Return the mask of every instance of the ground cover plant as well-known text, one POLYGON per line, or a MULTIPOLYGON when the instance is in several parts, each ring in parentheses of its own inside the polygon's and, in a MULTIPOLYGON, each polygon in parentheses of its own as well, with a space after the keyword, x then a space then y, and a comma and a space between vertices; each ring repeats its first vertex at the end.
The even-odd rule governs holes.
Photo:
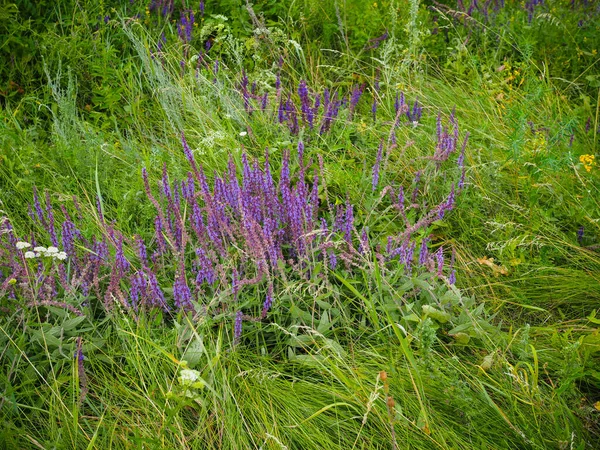
POLYGON ((600 441, 599 176, 596 158, 600 128, 600 10, 596 2, 582 1, 274 1, 238 2, 153 0, 146 2, 19 2, 1 7, 0 86, 0 448, 160 448, 351 449, 596 448, 600 441))

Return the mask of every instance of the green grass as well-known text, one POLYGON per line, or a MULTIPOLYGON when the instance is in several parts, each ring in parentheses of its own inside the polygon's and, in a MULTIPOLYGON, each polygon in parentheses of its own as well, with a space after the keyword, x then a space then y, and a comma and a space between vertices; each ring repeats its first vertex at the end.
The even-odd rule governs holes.
MULTIPOLYGON (((278 276, 274 307, 267 320, 245 323, 241 341, 236 345, 226 291, 204 298, 209 313, 192 315, 133 314, 118 308, 104 312, 101 299, 66 295, 63 300, 85 310, 82 320, 62 308, 28 305, 24 299, 0 298, 0 448, 405 449, 593 449, 600 438, 600 374, 598 213, 600 188, 598 166, 586 171, 578 156, 598 153, 599 97, 597 72, 600 17, 588 11, 588 27, 577 27, 578 11, 569 10, 568 2, 552 1, 530 24, 519 2, 503 10, 494 23, 474 15, 482 27, 468 30, 445 13, 419 6, 417 22, 410 22, 409 2, 305 2, 256 2, 271 32, 269 40, 252 36, 251 20, 231 2, 206 7, 231 19, 227 21, 207 15, 193 33, 211 29, 214 42, 209 64, 218 58, 221 66, 215 82, 209 69, 196 75, 191 57, 204 46, 199 36, 190 44, 184 75, 179 64, 183 50, 173 23, 146 12, 91 5, 51 12, 60 22, 46 27, 20 13, 18 26, 0 28, 0 36, 19 35, 23 46, 39 44, 36 66, 21 55, 5 74, 26 89, 3 94, 0 127, 0 216, 8 216, 19 236, 47 237, 27 216, 33 186, 49 192, 55 204, 74 212, 74 195, 82 210, 81 231, 88 236, 101 229, 95 203, 99 194, 105 214, 125 236, 153 237, 153 208, 145 195, 140 168, 147 167, 155 189, 165 163, 171 176, 185 176, 189 168, 179 142, 181 130, 208 174, 225 169, 229 152, 239 164, 242 149, 261 159, 267 148, 274 171, 280 169, 282 149, 294 149, 299 138, 277 123, 277 104, 248 116, 237 89, 244 66, 250 79, 274 95, 275 76, 279 71, 284 88, 294 94, 301 79, 312 89, 337 88, 346 92, 362 82, 368 84, 354 121, 341 114, 330 133, 302 131, 307 158, 323 157, 328 199, 343 204, 347 195, 356 205, 356 222, 369 227, 370 239, 385 246, 384 236, 403 230, 401 219, 386 197, 371 193, 371 172, 380 140, 388 137, 394 114, 394 94, 401 89, 411 103, 418 97, 425 110, 418 126, 401 125, 379 183, 410 188, 416 170, 425 168, 422 196, 431 204, 440 201, 461 174, 449 164, 437 172, 432 161, 437 113, 446 121, 454 107, 462 136, 471 133, 466 155, 467 187, 443 222, 431 225, 432 245, 455 249, 458 295, 449 324, 422 310, 422 304, 437 306, 448 289, 440 282, 417 292, 406 286, 407 278, 366 258, 360 268, 301 277, 290 272, 278 276), (186 366, 199 372, 205 386, 189 389, 178 379, 186 366), (381 83, 376 123, 371 117, 370 105, 376 73, 381 83), (161 65, 151 57, 163 30, 168 37, 161 65), (388 30, 391 36, 376 50, 364 50, 368 40, 388 30), (469 342, 461 345, 452 329, 461 324, 471 336, 469 342), (83 373, 74 356, 80 338, 84 355, 83 373), (111 13, 108 25, 95 17, 111 13), (563 29, 573 41, 563 45, 563 29), (436 20, 440 33, 429 35, 436 20), (578 242, 577 229, 586 229, 578 242)), ((250 310, 264 301, 263 287, 244 290, 240 302, 250 310)), ((168 289, 172 279, 159 280, 168 289)))

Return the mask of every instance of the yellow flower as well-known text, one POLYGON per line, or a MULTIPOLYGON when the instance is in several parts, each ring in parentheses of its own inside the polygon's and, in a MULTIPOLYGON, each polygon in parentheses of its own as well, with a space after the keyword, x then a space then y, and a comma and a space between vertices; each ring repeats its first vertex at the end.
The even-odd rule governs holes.
POLYGON ((579 157, 580 162, 582 163, 584 167, 587 172, 590 172, 595 164, 595 155, 585 154, 579 157))

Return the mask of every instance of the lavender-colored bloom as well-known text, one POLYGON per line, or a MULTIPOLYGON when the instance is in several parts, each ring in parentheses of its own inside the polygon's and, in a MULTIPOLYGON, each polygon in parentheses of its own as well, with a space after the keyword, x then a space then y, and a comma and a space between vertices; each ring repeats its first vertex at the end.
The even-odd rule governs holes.
POLYGON ((239 343, 242 333, 242 325, 243 315, 241 311, 237 311, 235 318, 234 327, 234 343, 237 344, 239 343))
POLYGON ((195 252, 198 258, 197 266, 198 270, 196 278, 196 284, 199 285, 204 282, 207 282, 208 284, 212 284, 217 280, 214 270, 212 261, 209 259, 207 254, 205 250, 201 248, 197 248, 195 252))
POLYGON ((204 0, 200 0, 199 7, 199 11, 202 17, 204 15, 205 9, 205 4, 204 0))
POLYGON ((177 276, 173 288, 174 302, 176 309, 183 309, 187 311, 193 311, 193 306, 191 302, 192 298, 191 292, 187 284, 184 271, 180 270, 177 276))
POLYGON ((421 179, 422 171, 420 171, 420 170, 416 172, 414 182, 415 187, 412 194, 411 200, 413 204, 416 203, 419 192, 419 183, 421 179))
POLYGON ((129 269, 130 265, 124 255, 123 246, 123 238, 120 234, 116 242, 115 265, 118 274, 122 277, 129 269))
POLYGON ((464 167, 465 153, 467 144, 470 134, 468 131, 465 135, 465 137, 462 145, 460 154, 457 161, 457 164, 459 168, 463 168, 464 167))
POLYGON ((64 252, 65 251, 69 257, 75 257, 75 249, 74 245, 75 235, 78 232, 74 224, 70 219, 66 219, 62 224, 61 229, 61 234, 64 252))
POLYGON ((308 120, 308 116, 310 112, 310 105, 309 94, 307 86, 305 81, 301 80, 299 84, 298 91, 299 96, 301 101, 301 110, 303 115, 303 119, 306 121, 308 120))
POLYGON ((366 47, 365 46, 365 50, 375 49, 379 47, 381 43, 389 37, 389 34, 387 30, 381 35, 381 36, 373 38, 369 40, 366 47))
POLYGON ((463 187, 464 188, 466 172, 466 169, 463 167, 459 181, 457 186, 459 191, 462 191, 463 187))
POLYGON ((577 234, 577 240, 580 245, 582 244, 584 236, 584 230, 585 232, 584 226, 582 226, 578 229, 577 234))
POLYGON ((280 124, 284 122, 285 118, 284 109, 284 104, 283 100, 280 100, 280 102, 278 110, 278 120, 280 124))
POLYGON ((363 255, 367 253, 369 250, 368 229, 367 227, 363 227, 360 238, 359 249, 359 253, 363 254, 363 255))
POLYGON ((213 73, 215 77, 218 75, 219 69, 219 61, 217 58, 214 63, 213 69, 213 73))
POLYGON ((427 262, 429 255, 429 251, 427 245, 428 240, 429 242, 429 238, 424 238, 421 243, 421 245, 419 255, 419 265, 424 266, 427 262))
POLYGON ((412 110, 409 108, 407 109, 406 113, 407 119, 408 117, 409 122, 419 122, 421 118, 422 114, 422 108, 419 104, 418 101, 418 97, 414 102, 412 110))
POLYGON ((403 261, 405 265, 405 273, 408 274, 412 273, 412 267, 414 255, 416 244, 413 240, 410 244, 406 243, 405 252, 405 256, 403 260, 403 261))
POLYGON ((298 160, 301 167, 305 166, 304 165, 304 157, 303 159, 304 153, 304 145, 302 141, 300 140, 298 143, 297 149, 298 155, 298 160))
POLYGON ((452 285, 454 285, 456 282, 456 271, 453 269, 452 269, 448 278, 449 283, 452 285))
POLYGON ((437 264, 437 275, 438 277, 442 276, 443 272, 444 260, 443 249, 441 246, 435 254, 435 256, 437 264))
POLYGON ((142 267, 146 267, 148 261, 146 245, 140 235, 136 236, 137 252, 138 258, 139 258, 142 265, 142 267))
POLYGON ((406 108, 404 93, 400 91, 400 95, 399 97, 396 93, 394 108, 395 106, 395 112, 397 115, 400 111, 401 114, 407 107, 406 108))
POLYGON ((375 97, 374 96, 371 110, 373 118, 374 123, 376 121, 377 107, 377 98, 375 97))
POLYGON ((36 216, 40 223, 45 227, 46 227, 46 222, 42 207, 41 206, 37 189, 34 185, 33 189, 34 201, 34 205, 36 216))
POLYGON ((353 207, 350 201, 347 197, 346 204, 346 210, 344 219, 343 230, 345 240, 351 245, 352 239, 352 230, 354 226, 353 207))
POLYGON ((383 140, 381 140, 379 146, 375 164, 373 167, 372 172, 372 191, 375 191, 378 185, 379 181, 380 170, 380 166, 382 158, 383 144, 383 140))
MULTIPOLYGON (((358 103, 363 92, 364 86, 360 85, 362 86, 357 86, 354 88, 350 98, 349 107, 350 116, 350 120, 352 120, 353 114, 358 103)), ((329 101, 325 102, 329 104, 329 101)))
POLYGON ((268 92, 265 92, 261 98, 261 110, 264 111, 266 110, 268 99, 268 92))
POLYGON ((264 302, 261 316, 264 319, 271 308, 273 303, 273 287, 270 283, 267 290, 267 292, 266 297, 264 302))
POLYGON ((155 234, 157 242, 158 249, 160 254, 165 254, 167 251, 167 244, 165 238, 163 234, 164 226, 161 217, 157 215, 154 222, 155 228, 155 234))

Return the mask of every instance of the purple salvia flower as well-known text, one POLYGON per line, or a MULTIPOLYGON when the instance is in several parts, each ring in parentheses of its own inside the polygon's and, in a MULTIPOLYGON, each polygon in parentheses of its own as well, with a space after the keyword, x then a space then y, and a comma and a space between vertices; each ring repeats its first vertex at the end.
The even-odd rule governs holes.
POLYGON ((408 274, 412 273, 412 268, 414 253, 416 245, 416 244, 413 240, 409 245, 407 244, 405 256, 404 260, 405 268, 405 273, 408 274))
POLYGON ((398 193, 396 207, 403 213, 405 208, 404 203, 405 203, 405 199, 403 186, 400 186, 398 193))
POLYGON ((309 92, 305 81, 301 80, 299 83, 298 92, 301 102, 301 109, 303 116, 304 121, 307 122, 310 109, 309 92))
POLYGON ((443 275, 444 257, 443 253, 443 249, 441 246, 435 254, 435 258, 437 263, 437 276, 440 277, 443 275))
POLYGON ((458 185, 458 189, 460 192, 464 188, 466 171, 464 167, 463 167, 459 181, 458 185))
POLYGON ((167 244, 163 234, 163 230, 164 228, 161 217, 157 215, 154 222, 155 228, 155 233, 159 254, 167 254, 167 244))
POLYGON ((237 311, 235 318, 234 327, 234 344, 239 344, 241 338, 242 332, 242 326, 243 316, 242 311, 237 311))
POLYGON ((267 106, 268 100, 268 92, 265 92, 261 98, 261 111, 265 111, 267 106))
MULTIPOLYGON (((363 87, 362 85, 354 88, 351 95, 349 105, 349 111, 350 115, 349 119, 352 120, 353 114, 363 92, 363 87)), ((329 104, 329 101, 325 102, 329 104)))
POLYGON ((412 110, 408 109, 407 109, 406 113, 407 119, 408 117, 409 122, 417 122, 421 119, 422 113, 422 108, 419 104, 418 102, 418 98, 417 98, 414 103, 412 110))
POLYGON ((130 276, 130 288, 129 292, 130 302, 131 307, 137 312, 138 310, 138 306, 142 303, 145 296, 146 284, 145 278, 141 272, 136 272, 130 276))
POLYGON ((414 181, 415 187, 413 191, 411 201, 413 204, 416 203, 419 192, 419 183, 421 179, 422 171, 420 171, 420 170, 416 172, 414 181))
POLYGON ((301 139, 298 143, 297 149, 298 155, 298 159, 300 167, 303 167, 304 165, 304 157, 303 159, 304 153, 304 145, 301 139))
POLYGON ((427 245, 429 238, 424 238, 422 241, 419 254, 419 265, 424 266, 427 262, 429 255, 429 253, 427 245))
POLYGON ((278 120, 280 124, 284 122, 285 118, 284 108, 284 104, 283 100, 280 100, 278 111, 278 120))
POLYGON ((371 110, 373 118, 374 123, 376 121, 377 107, 377 98, 375 97, 374 96, 371 110))
POLYGON ((453 269, 452 269, 448 278, 449 283, 452 285, 454 285, 456 282, 456 271, 453 269))
POLYGON ((457 164, 459 168, 463 168, 464 167, 465 153, 467 144, 470 134, 469 132, 466 132, 464 140, 462 145, 460 154, 457 161, 457 164))
POLYGON ((352 243, 352 232, 354 219, 353 214, 353 207, 348 197, 346 201, 346 210, 345 214, 343 227, 344 237, 346 241, 350 244, 352 243))
POLYGON ((122 277, 128 270, 130 266, 129 262, 127 260, 124 255, 123 246, 123 238, 120 234, 116 243, 115 264, 118 274, 122 277))
POLYGON ((178 274, 176 277, 175 282, 173 288, 174 302, 176 309, 182 309, 186 311, 193 311, 193 306, 191 302, 192 298, 191 292, 187 284, 184 271, 180 269, 178 274))
POLYGON ((160 288, 155 273, 150 270, 146 270, 146 274, 148 278, 148 296, 149 302, 151 306, 161 307, 163 310, 167 311, 169 309, 165 300, 164 294, 160 288))
POLYGON ((75 249, 74 245, 75 235, 78 232, 74 224, 70 219, 66 219, 62 224, 61 229, 61 234, 64 252, 71 258, 75 257, 75 249))
POLYGON ((142 236, 137 235, 136 237, 137 251, 138 258, 139 258, 143 268, 147 267, 148 259, 147 254, 147 250, 144 241, 141 237, 142 236))
POLYGON ((380 171, 380 167, 382 158, 383 144, 383 140, 381 140, 379 146, 375 164, 373 167, 372 172, 372 191, 375 191, 378 185, 379 181, 380 171))
POLYGON ((268 284, 267 292, 265 300, 263 306, 261 317, 264 319, 271 308, 273 303, 273 288, 272 284, 268 284))
POLYGON ((363 255, 367 253, 369 249, 368 233, 368 229, 367 227, 363 227, 360 238, 359 249, 359 253, 363 254, 363 255))
POLYGON ((44 227, 46 227, 46 222, 43 210, 41 206, 37 189, 34 185, 33 189, 34 201, 34 205, 36 216, 37 218, 44 227))
POLYGON ((169 181, 166 163, 163 163, 162 180, 162 189, 161 193, 170 203, 172 200, 172 196, 171 187, 169 181))
POLYGON ((328 254, 329 260, 329 267, 333 270, 335 270, 337 266, 337 258, 334 251, 330 251, 328 254))
POLYGON ((276 78, 276 82, 275 84, 276 90, 279 90, 281 86, 281 82, 279 74, 277 74, 276 78))
POLYGON ((199 7, 199 11, 202 17, 204 15, 205 9, 205 4, 204 0, 200 0, 199 7))
POLYGON ((216 275, 214 271, 212 262, 209 258, 205 250, 201 248, 197 248, 195 252, 198 258, 198 262, 197 264, 198 270, 196 278, 196 284, 199 285, 205 282, 211 285, 217 280, 216 275))
POLYGON ((585 232, 584 226, 582 226, 578 229, 577 234, 577 240, 580 245, 582 244, 584 236, 584 230, 585 232))

